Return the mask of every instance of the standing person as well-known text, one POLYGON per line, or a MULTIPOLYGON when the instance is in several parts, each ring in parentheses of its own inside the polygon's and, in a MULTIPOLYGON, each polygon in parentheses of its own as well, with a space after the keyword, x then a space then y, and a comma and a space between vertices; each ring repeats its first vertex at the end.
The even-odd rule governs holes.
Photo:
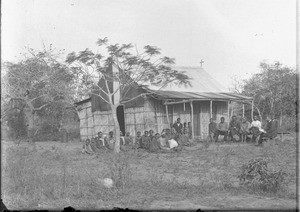
POLYGON ((193 134, 192 129, 191 122, 188 122, 188 133, 189 139, 192 139, 192 132, 193 134))
POLYGON ((217 128, 215 138, 215 142, 218 142, 218 139, 219 135, 224 135, 224 141, 227 141, 228 131, 228 124, 229 123, 225 122, 225 118, 223 117, 221 117, 221 121, 217 126, 217 128))
POLYGON ((105 142, 107 148, 111 150, 115 149, 114 148, 115 143, 115 139, 113 133, 113 131, 110 131, 108 137, 106 137, 105 142))
POLYGON ((150 141, 150 137, 148 135, 148 131, 145 131, 144 134, 141 139, 141 148, 148 150, 149 148, 150 141))
POLYGON ((269 114, 266 119, 267 121, 266 132, 262 132, 260 136, 260 138, 258 144, 261 145, 262 145, 263 139, 264 138, 272 139, 276 137, 278 132, 278 122, 272 115, 272 118, 269 114))
POLYGON ((237 116, 235 115, 233 115, 229 125, 229 137, 233 140, 231 141, 236 142, 240 140, 240 123, 237 119, 237 116))
POLYGON ((217 129, 217 125, 214 121, 213 118, 210 118, 209 129, 209 141, 214 141, 215 135, 217 129))
POLYGON ((245 142, 247 138, 247 135, 251 134, 250 133, 250 129, 251 125, 249 121, 248 121, 246 117, 242 118, 242 120, 240 132, 240 136, 241 134, 240 140, 243 142, 245 142))
POLYGON ((180 123, 180 118, 177 118, 177 122, 173 124, 173 128, 175 129, 176 134, 181 134, 182 132, 183 125, 180 123))

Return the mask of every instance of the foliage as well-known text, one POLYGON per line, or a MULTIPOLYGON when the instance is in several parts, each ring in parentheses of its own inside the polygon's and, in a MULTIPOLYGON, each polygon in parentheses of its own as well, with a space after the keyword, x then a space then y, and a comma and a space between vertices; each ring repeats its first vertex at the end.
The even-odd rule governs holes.
POLYGON ((119 188, 124 189, 125 186, 128 186, 128 184, 130 181, 131 177, 131 173, 129 161, 129 156, 122 153, 121 153, 117 155, 111 155, 109 156, 110 158, 108 165, 110 172, 110 176, 109 176, 113 181, 116 187, 119 188))
POLYGON ((21 138, 26 136, 27 134, 26 118, 24 113, 23 109, 19 109, 15 108, 16 109, 10 109, 7 114, 4 120, 6 121, 7 125, 9 128, 9 137, 12 138, 21 138))
POLYGON ((238 176, 238 180, 239 179, 241 184, 254 190, 260 190, 270 192, 276 192, 280 190, 285 184, 285 177, 287 174, 281 170, 277 171, 272 171, 268 170, 268 163, 266 159, 262 158, 257 158, 251 160, 246 164, 241 167, 241 172, 238 176))
POLYGON ((296 71, 277 62, 273 64, 268 64, 263 61, 260 65, 261 69, 261 72, 252 76, 249 80, 245 80, 242 93, 254 97, 254 102, 264 116, 269 114, 273 114, 278 117, 284 115, 295 116, 297 104, 297 93, 296 95, 297 87, 297 82, 299 75, 296 71))
POLYGON ((63 109, 72 104, 72 91, 70 87, 72 84, 74 77, 67 67, 62 63, 57 61, 58 54, 50 45, 50 49, 45 48, 41 51, 37 51, 32 49, 28 49, 29 55, 25 56, 24 60, 16 63, 6 62, 3 64, 5 73, 3 78, 2 93, 6 101, 17 99, 23 102, 29 111, 28 116, 29 130, 37 128, 41 127, 34 124, 37 124, 35 117, 36 116, 47 121, 53 125, 58 125, 62 116, 61 115, 63 109), (50 121, 49 117, 53 117, 54 118, 50 121))

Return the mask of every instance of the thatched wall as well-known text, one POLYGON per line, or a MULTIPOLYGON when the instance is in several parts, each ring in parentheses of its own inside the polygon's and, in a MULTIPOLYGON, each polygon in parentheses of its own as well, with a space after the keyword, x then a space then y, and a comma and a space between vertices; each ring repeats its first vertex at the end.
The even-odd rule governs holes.
MULTIPOLYGON (((164 129, 169 127, 166 112, 166 108, 161 101, 148 97, 144 102, 143 106, 129 107, 124 106, 125 127, 125 131, 134 136, 138 130, 143 133, 146 130, 153 130, 160 133, 164 129)), ((110 131, 114 131, 114 126, 112 116, 110 111, 96 111, 92 113, 91 106, 91 101, 90 101, 80 105, 79 117, 80 121, 80 133, 82 139, 90 138, 97 135, 97 132, 101 131, 106 134, 110 131)), ((198 101, 193 103, 193 112, 194 126, 193 124, 194 135, 203 139, 207 137, 208 133, 208 128, 210 117, 210 101, 198 101)), ((173 123, 180 117, 182 123, 187 122, 185 123, 191 122, 191 108, 190 103, 181 104, 171 105, 168 106, 170 124, 173 123)), ((226 122, 229 122, 228 105, 227 101, 213 101, 212 108, 212 116, 217 123, 219 123, 222 116, 225 117, 226 122)))
POLYGON ((79 119, 80 121, 80 131, 81 139, 84 140, 87 138, 91 138, 92 134, 93 136, 94 123, 92 111, 91 105, 91 101, 87 101, 89 102, 84 103, 77 107, 79 119))
POLYGON ((153 132, 157 132, 161 133, 162 130, 168 126, 164 107, 161 101, 156 100, 152 98, 147 98, 147 101, 144 101, 144 106, 142 107, 132 107, 126 108, 125 106, 125 122, 126 132, 130 132, 132 134, 130 135, 135 135, 137 131, 141 131, 143 134, 143 131, 148 130, 146 131, 153 130, 155 131, 153 132))

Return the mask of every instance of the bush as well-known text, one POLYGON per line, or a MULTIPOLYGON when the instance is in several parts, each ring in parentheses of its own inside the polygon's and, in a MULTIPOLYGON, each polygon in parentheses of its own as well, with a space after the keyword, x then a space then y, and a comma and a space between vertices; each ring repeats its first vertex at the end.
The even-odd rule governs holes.
POLYGON ((287 174, 281 170, 277 171, 272 171, 268 170, 268 163, 266 159, 262 158, 257 158, 249 161, 249 163, 241 167, 241 172, 238 176, 241 185, 245 186, 253 190, 259 190, 267 192, 277 192, 281 189, 286 185, 285 181, 285 177, 287 174))
POLYGON ((111 157, 109 161, 108 167, 110 171, 110 177, 113 181, 115 186, 118 188, 122 188, 122 189, 130 183, 131 177, 131 173, 129 161, 129 156, 125 154, 121 153, 117 154, 111 154, 110 157, 111 157))

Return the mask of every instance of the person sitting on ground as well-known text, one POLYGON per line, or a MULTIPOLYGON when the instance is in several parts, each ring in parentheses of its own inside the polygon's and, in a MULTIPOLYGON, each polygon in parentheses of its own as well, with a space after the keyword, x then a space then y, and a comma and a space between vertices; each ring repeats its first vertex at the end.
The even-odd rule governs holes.
POLYGON ((221 121, 217 126, 217 128, 215 138, 215 142, 218 142, 218 139, 219 135, 224 135, 224 141, 227 141, 228 131, 228 124, 229 123, 225 122, 225 118, 223 117, 221 117, 221 121))
POLYGON ((127 132, 124 138, 125 144, 126 145, 133 146, 134 145, 133 138, 130 134, 130 132, 127 132))
POLYGON ((110 150, 113 150, 114 148, 115 143, 115 139, 113 133, 113 131, 110 131, 108 137, 106 137, 105 142, 106 147, 110 150))
POLYGON ((96 144, 96 139, 95 138, 91 138, 90 145, 93 152, 96 153, 100 150, 99 149, 96 144))
POLYGON ((235 115, 233 115, 229 125, 229 136, 233 142, 235 142, 240 141, 240 123, 237 119, 237 116, 235 115))
POLYGON ((150 140, 149 149, 150 152, 158 152, 160 149, 160 144, 158 140, 158 134, 159 136, 158 132, 154 137, 154 133, 153 130, 150 130, 149 133, 150 140))
POLYGON ((180 122, 180 118, 177 118, 177 122, 173 124, 173 128, 174 128, 176 134, 182 134, 182 130, 183 126, 180 122))
POLYGON ((165 134, 163 134, 160 136, 158 132, 156 135, 156 137, 160 145, 160 148, 163 150, 170 150, 169 146, 168 145, 167 141, 165 137, 165 134))
POLYGON ((269 139, 273 139, 277 136, 278 132, 278 122, 275 118, 274 120, 274 116, 272 116, 268 115, 266 119, 267 121, 267 125, 265 131, 267 132, 262 132, 260 136, 258 144, 261 145, 262 145, 263 139, 265 138, 269 139))
POLYGON ((100 131, 99 131, 97 135, 99 135, 95 138, 95 142, 98 149, 103 149, 105 146, 103 133, 100 131))
POLYGON ((242 120, 240 132, 241 137, 241 141, 244 142, 246 141, 247 137, 250 133, 250 128, 251 124, 250 123, 245 116, 244 118, 243 116, 242 120))
POLYGON ((142 135, 141 144, 141 148, 144 149, 148 150, 149 148, 150 141, 150 137, 148 135, 148 131, 145 131, 143 137, 142 135))
POLYGON ((182 132, 186 129, 187 131, 187 123, 185 122, 184 121, 183 126, 182 132))
POLYGON ((120 146, 123 145, 125 145, 125 140, 123 134, 122 130, 121 132, 120 130, 120 146))
POLYGON ((193 134, 192 129, 191 122, 188 122, 188 133, 189 139, 192 139, 192 132, 193 134))
POLYGON ((174 135, 172 134, 170 129, 166 129, 165 133, 166 131, 165 136, 165 137, 167 141, 171 139, 174 139, 174 135))
POLYGON ((210 118, 209 129, 209 134, 208 139, 210 142, 214 141, 215 135, 217 129, 217 125, 214 121, 213 118, 210 118))
POLYGON ((266 131, 262 130, 261 123, 258 119, 258 117, 256 114, 253 118, 253 120, 250 127, 250 131, 252 135, 252 142, 256 142, 258 145, 258 140, 261 133, 266 131))
POLYGON ((83 146, 82 153, 94 154, 93 153, 93 151, 90 145, 91 140, 88 138, 87 138, 84 145, 83 146))
POLYGON ((191 145, 188 134, 187 133, 187 129, 184 129, 183 132, 184 133, 180 135, 178 140, 178 144, 182 146, 189 146, 191 145))
POLYGON ((134 145, 136 149, 139 148, 141 148, 142 143, 141 145, 142 139, 141 133, 142 132, 138 131, 135 138, 135 144, 134 145))

